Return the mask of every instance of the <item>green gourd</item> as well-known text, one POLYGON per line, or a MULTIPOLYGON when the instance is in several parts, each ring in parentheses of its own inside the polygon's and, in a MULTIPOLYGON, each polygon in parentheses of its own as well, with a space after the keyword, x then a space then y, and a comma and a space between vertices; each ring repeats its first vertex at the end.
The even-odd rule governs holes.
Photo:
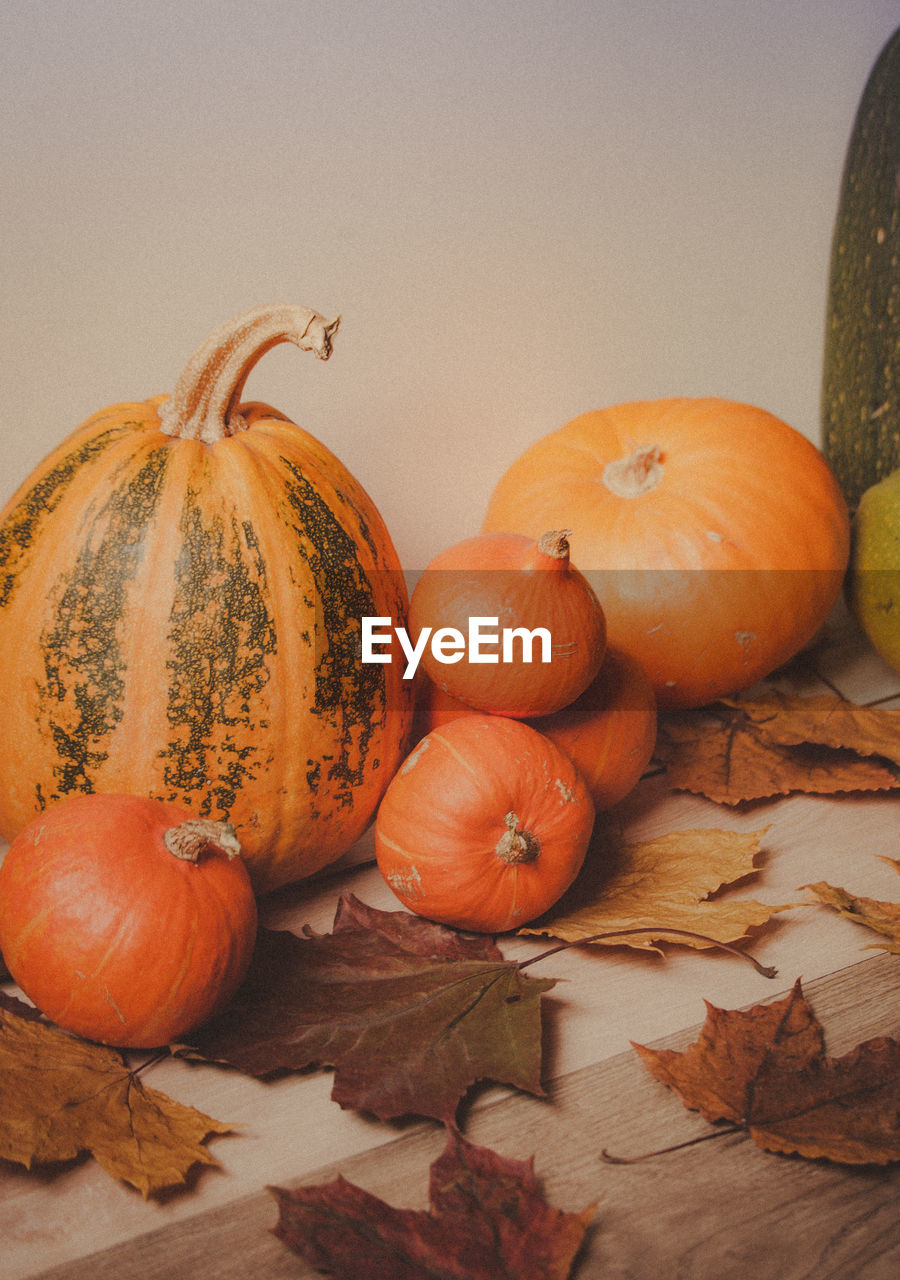
POLYGON ((900 27, 885 44, 870 73, 856 115, 847 151, 832 246, 826 328, 822 406, 823 449, 853 511, 865 490, 900 466, 900 27))

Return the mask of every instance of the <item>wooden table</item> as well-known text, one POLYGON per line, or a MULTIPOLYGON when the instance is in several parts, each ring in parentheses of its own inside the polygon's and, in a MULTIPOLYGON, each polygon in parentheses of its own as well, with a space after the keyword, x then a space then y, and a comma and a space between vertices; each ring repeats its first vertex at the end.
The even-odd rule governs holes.
MULTIPOLYGON (((875 936, 811 903, 778 915, 753 944, 753 954, 779 971, 773 982, 730 955, 668 946, 663 957, 619 949, 581 947, 545 961, 540 973, 562 980, 546 997, 545 1100, 495 1086, 478 1093, 463 1115, 465 1136, 517 1160, 532 1156, 546 1197, 556 1207, 575 1211, 597 1201, 596 1217, 574 1277, 630 1277, 634 1280, 847 1279, 891 1280, 900 1275, 900 1168, 850 1168, 765 1153, 743 1135, 728 1136, 635 1164, 610 1165, 601 1158, 604 1147, 622 1156, 649 1151, 705 1133, 710 1127, 648 1074, 629 1042, 683 1047, 695 1037, 707 1001, 731 1009, 779 996, 799 977, 825 1030, 828 1051, 839 1055, 868 1035, 900 1035, 900 958, 866 948, 875 936)), ((167 1059, 152 1068, 148 1083, 241 1129, 210 1144, 221 1167, 203 1170, 187 1191, 149 1202, 110 1178, 90 1159, 29 1173, 11 1164, 0 1165, 0 1276, 7 1280, 38 1275, 68 1280, 220 1280, 255 1275, 271 1280, 315 1274, 270 1233, 278 1215, 266 1184, 323 1183, 339 1173, 398 1206, 427 1207, 427 1167, 444 1147, 444 1132, 434 1122, 381 1123, 331 1102, 331 1073, 315 1072, 264 1083, 203 1064, 167 1059)), ((900 857, 900 801, 895 794, 817 798, 798 795, 736 811, 667 790, 663 776, 645 778, 619 811, 626 838, 642 839, 693 826, 752 831, 768 826, 758 875, 729 892, 773 903, 805 901, 799 886, 823 879, 875 898, 900 900, 898 874, 878 856, 900 857)), ((840 614, 789 683, 804 694, 830 686, 854 701, 900 707, 900 677, 884 667, 840 614)), ((261 915, 268 926, 330 930, 338 894, 347 889, 377 908, 398 906, 373 865, 369 834, 340 869, 265 901, 261 915)), ((545 949, 545 939, 503 939, 504 955, 519 960, 545 949)))

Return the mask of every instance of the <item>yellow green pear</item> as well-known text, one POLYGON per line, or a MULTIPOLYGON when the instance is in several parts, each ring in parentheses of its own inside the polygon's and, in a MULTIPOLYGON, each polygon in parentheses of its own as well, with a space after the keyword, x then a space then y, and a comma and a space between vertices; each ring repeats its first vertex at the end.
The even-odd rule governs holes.
POLYGON ((900 671, 900 468, 866 490, 861 497, 853 522, 853 539, 848 586, 848 602, 863 630, 876 650, 895 670, 900 671))

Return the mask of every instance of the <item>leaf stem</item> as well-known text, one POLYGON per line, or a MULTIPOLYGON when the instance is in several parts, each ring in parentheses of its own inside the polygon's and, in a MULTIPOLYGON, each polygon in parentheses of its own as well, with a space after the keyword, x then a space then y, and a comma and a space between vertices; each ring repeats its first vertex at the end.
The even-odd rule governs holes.
POLYGON ((169 1057, 170 1053, 168 1049, 163 1049, 153 1054, 142 1063, 131 1069, 130 1074, 135 1077, 140 1073, 169 1057))
POLYGON ((739 1125, 730 1125, 663 1148, 636 1156, 626 1157, 611 1155, 605 1147, 600 1153, 604 1161, 613 1164, 632 1164, 681 1150, 706 1141, 743 1132, 743 1127, 739 1125))
POLYGON ((676 928, 654 927, 645 927, 604 932, 573 941, 565 941, 537 955, 519 963, 520 969, 537 963, 553 955, 573 947, 615 938, 643 934, 651 934, 657 937, 662 934, 676 935, 701 941, 720 949, 748 962, 764 977, 773 978, 778 974, 775 966, 765 966, 749 953, 741 950, 732 945, 699 933, 676 928))

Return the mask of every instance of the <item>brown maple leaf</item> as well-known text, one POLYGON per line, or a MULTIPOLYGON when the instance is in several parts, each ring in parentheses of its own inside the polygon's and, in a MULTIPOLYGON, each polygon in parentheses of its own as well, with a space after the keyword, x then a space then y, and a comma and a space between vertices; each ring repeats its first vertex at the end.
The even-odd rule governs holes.
POLYGON ((547 935, 575 943, 591 939, 599 944, 654 949, 654 939, 702 948, 715 944, 697 937, 679 937, 670 930, 691 932, 722 943, 736 942, 789 906, 769 906, 750 899, 716 900, 712 897, 719 889, 753 873, 766 828, 748 834, 711 829, 682 830, 643 843, 621 844, 611 830, 598 829, 579 878, 550 912, 519 932, 547 935), (631 937, 594 938, 598 934, 646 930, 631 937))
MULTIPOLYGON (((883 901, 851 894, 841 887, 832 886, 825 881, 802 886, 814 893, 821 902, 837 911, 842 916, 885 936, 887 941, 868 944, 874 948, 881 948, 895 954, 900 954, 900 903, 883 901)), ((893 859, 881 858, 899 871, 900 862, 893 859)))
POLYGON ((502 1157, 489 1149, 473 1145, 451 1129, 445 1151, 430 1167, 430 1211, 397 1209, 342 1178, 325 1185, 294 1189, 269 1188, 279 1204, 279 1221, 274 1233, 312 1266, 344 1280, 495 1280, 503 1275, 521 1280, 566 1280, 593 1214, 593 1205, 581 1213, 567 1213, 549 1207, 541 1194, 531 1161, 521 1162, 502 1157))
POLYGON ((552 979, 528 979, 514 962, 507 962, 488 937, 469 937, 405 912, 381 912, 348 895, 341 897, 331 935, 299 937, 291 933, 261 930, 248 978, 225 1014, 192 1038, 191 1054, 226 1063, 256 1076, 317 1066, 336 1068, 332 1097, 344 1108, 368 1110, 383 1120, 413 1114, 451 1122, 462 1097, 475 1082, 488 1079, 541 1095, 541 994, 556 984, 552 979))
POLYGON ((25 1166, 74 1159, 83 1152, 90 1152, 107 1173, 136 1187, 145 1197, 184 1183, 190 1170, 199 1164, 218 1164, 204 1144, 211 1135, 229 1133, 232 1128, 143 1085, 115 1051, 72 1037, 42 1021, 36 1011, 13 997, 0 995, 0 1152, 1 1157, 25 1166))
POLYGON ((707 1018, 697 1041, 683 1052, 633 1045, 653 1075, 679 1095, 687 1108, 698 1111, 710 1122, 727 1121, 746 1130, 762 1149, 849 1164, 886 1164, 900 1159, 900 1043, 884 1036, 865 1041, 838 1060, 825 1056, 823 1031, 804 996, 799 979, 790 993, 782 999, 745 1010, 721 1010, 707 1003, 707 1018))
POLYGON ((43 1021, 43 1015, 35 1007, 8 993, 0 991, 0 1008, 28 1020, 37 1021, 43 1021))
POLYGON ((774 693, 758 699, 723 699, 704 708, 661 716, 656 755, 665 766, 670 787, 703 795, 717 803, 735 804, 798 792, 814 794, 892 789, 900 785, 900 768, 893 758, 900 753, 900 713, 881 709, 857 707, 837 697, 800 698, 774 693))

